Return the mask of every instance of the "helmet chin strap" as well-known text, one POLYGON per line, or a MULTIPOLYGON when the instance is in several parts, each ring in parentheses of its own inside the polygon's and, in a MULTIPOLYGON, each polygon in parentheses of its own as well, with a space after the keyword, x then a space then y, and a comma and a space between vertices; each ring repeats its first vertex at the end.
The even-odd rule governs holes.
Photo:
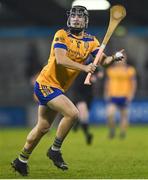
POLYGON ((69 27, 69 29, 72 34, 76 34, 77 35, 81 33, 81 32, 85 30, 83 28, 79 28, 69 27))

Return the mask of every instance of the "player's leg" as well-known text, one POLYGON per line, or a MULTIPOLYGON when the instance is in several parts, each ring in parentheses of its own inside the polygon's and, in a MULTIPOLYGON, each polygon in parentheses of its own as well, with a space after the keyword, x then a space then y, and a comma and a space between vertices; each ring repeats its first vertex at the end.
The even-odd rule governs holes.
POLYGON ((107 122, 109 129, 109 138, 113 138, 115 135, 115 117, 116 111, 117 109, 115 104, 113 103, 109 103, 107 106, 106 112, 107 114, 107 122))
POLYGON ((126 107, 122 108, 120 110, 121 119, 120 126, 120 138, 125 138, 128 125, 128 108, 126 107))
POLYGON ((78 113, 79 113, 77 109, 73 103, 64 95, 61 95, 48 102, 48 106, 54 110, 55 110, 62 114, 63 116, 63 117, 60 122, 58 126, 55 139, 52 146, 49 149, 47 153, 48 157, 53 161, 54 165, 63 170, 64 170, 68 169, 67 165, 64 161, 61 155, 60 150, 63 142, 68 133, 72 127, 74 123, 77 119, 78 117, 78 113))
POLYGON ((89 114, 88 107, 85 101, 81 101, 76 104, 78 105, 76 105, 79 111, 79 118, 81 127, 84 133, 86 139, 86 143, 89 144, 93 143, 92 142, 93 135, 89 132, 89 121, 88 123, 89 118, 89 114))
POLYGON ((26 142, 18 158, 15 159, 12 163, 12 167, 22 175, 25 176, 28 174, 28 167, 27 163, 30 156, 33 150, 39 142, 43 135, 47 133, 57 113, 53 110, 52 110, 45 106, 39 106, 38 111, 38 121, 36 125, 31 131, 28 135, 26 141, 26 142))
POLYGON ((53 110, 52 110, 46 106, 39 106, 38 111, 38 120, 37 124, 28 135, 27 138, 24 148, 25 149, 29 150, 31 153, 36 146, 42 137, 42 136, 48 132, 51 125, 57 114, 57 112, 53 110))

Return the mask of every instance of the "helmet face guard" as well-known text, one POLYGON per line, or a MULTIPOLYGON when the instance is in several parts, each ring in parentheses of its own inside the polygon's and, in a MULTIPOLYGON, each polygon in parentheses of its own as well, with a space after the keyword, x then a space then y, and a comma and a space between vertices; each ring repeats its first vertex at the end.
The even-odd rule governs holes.
POLYGON ((73 6, 70 11, 67 12, 68 17, 67 24, 67 25, 70 29, 80 31, 80 32, 85 29, 87 29, 89 20, 88 16, 89 16, 88 12, 86 8, 82 6, 73 6), (73 17, 77 15, 79 17, 84 18, 84 21, 81 25, 81 27, 72 26, 71 19, 73 17))

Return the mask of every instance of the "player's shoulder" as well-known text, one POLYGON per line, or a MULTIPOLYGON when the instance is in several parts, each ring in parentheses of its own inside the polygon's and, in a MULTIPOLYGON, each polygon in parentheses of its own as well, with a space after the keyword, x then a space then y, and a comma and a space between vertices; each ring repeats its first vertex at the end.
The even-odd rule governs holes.
POLYGON ((57 30, 55 34, 56 35, 61 35, 66 36, 67 34, 67 30, 64 29, 64 28, 60 28, 62 29, 57 30))

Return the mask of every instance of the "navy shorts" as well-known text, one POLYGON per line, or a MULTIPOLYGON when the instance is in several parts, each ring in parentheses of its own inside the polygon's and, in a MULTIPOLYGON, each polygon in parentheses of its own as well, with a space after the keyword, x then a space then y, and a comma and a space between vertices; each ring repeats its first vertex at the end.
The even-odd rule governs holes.
POLYGON ((128 105, 127 98, 125 97, 112 97, 109 99, 109 103, 114 103, 112 104, 118 105, 116 106, 123 108, 121 107, 126 107, 128 105))
POLYGON ((36 82, 34 86, 34 92, 37 98, 40 105, 47 105, 48 102, 58 96, 62 94, 64 94, 62 90, 60 90, 60 89, 45 85, 42 85, 37 82, 36 82))

